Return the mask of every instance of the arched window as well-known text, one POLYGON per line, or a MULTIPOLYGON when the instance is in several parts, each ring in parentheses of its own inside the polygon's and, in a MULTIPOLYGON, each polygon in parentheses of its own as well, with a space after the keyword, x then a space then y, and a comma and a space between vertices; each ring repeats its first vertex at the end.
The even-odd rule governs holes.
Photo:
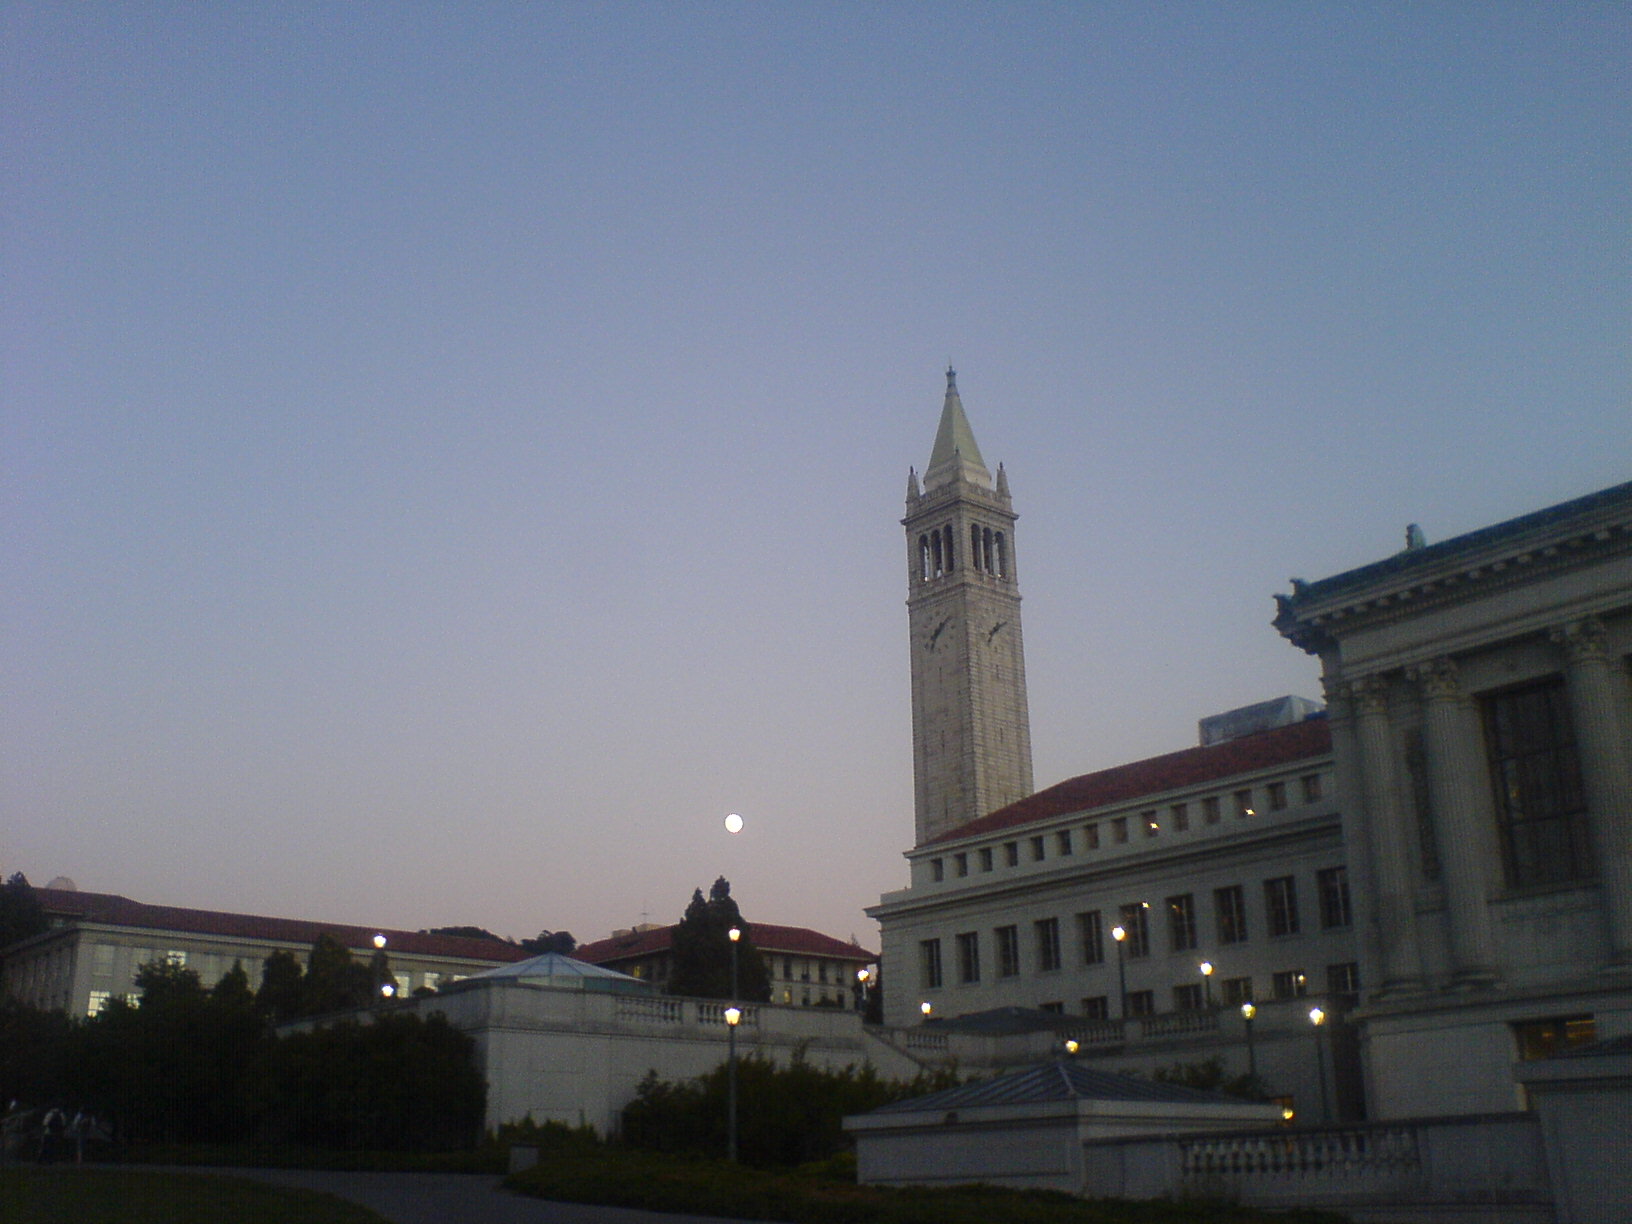
POLYGON ((943 541, 941 532, 937 531, 932 534, 933 562, 934 560, 933 570, 934 576, 939 577, 945 572, 943 541))
POLYGON ((954 563, 955 555, 955 539, 952 527, 948 524, 943 530, 945 549, 945 572, 950 573, 955 567, 954 563))
POLYGON ((989 573, 995 572, 993 554, 993 531, 987 527, 982 534, 982 547, 985 571, 989 573))
POLYGON ((918 542, 920 577, 920 581, 928 581, 933 575, 929 540, 927 535, 921 535, 918 542))
POLYGON ((1006 546, 1005 535, 1000 531, 995 534, 996 558, 996 573, 1001 577, 1006 577, 1008 572, 1008 562, 1006 554, 1006 546))
POLYGON ((971 524, 970 534, 971 538, 971 547, 969 563, 972 568, 978 572, 986 568, 982 561, 981 534, 981 527, 977 524, 971 524))

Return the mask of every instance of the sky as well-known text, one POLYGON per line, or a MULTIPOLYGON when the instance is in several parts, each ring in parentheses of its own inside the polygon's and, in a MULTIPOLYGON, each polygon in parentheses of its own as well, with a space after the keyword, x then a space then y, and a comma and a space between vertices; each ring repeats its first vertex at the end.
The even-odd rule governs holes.
POLYGON ((903 502, 909 466, 927 465, 950 360, 982 454, 1011 478, 1037 785, 1194 744, 1198 718, 1289 692, 1319 698, 1318 667, 1270 628, 1275 592, 1391 555, 1415 521, 1433 542, 1632 478, 1628 223, 1632 13, 1626 4, 1186 3, 196 4, 5 3, 0 15, 0 869, 156 903, 411 929, 466 923, 518 938, 564 928, 586 941, 641 921, 676 921, 693 889, 727 875, 747 920, 803 925, 877 946, 863 908, 904 883, 913 825, 903 502))

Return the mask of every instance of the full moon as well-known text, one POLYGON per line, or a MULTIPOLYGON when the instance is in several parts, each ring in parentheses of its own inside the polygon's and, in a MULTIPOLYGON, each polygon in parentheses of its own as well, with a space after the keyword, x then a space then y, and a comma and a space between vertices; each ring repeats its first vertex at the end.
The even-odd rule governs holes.
POLYGON ((735 834, 742 830, 744 823, 742 816, 734 812, 727 815, 724 822, 727 832, 735 834))

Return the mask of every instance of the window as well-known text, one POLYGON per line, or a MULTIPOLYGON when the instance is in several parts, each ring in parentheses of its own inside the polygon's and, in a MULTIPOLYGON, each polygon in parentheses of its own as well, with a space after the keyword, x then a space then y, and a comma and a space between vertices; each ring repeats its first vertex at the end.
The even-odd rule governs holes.
POLYGON ((1589 1014, 1515 1023, 1513 1029, 1521 1061, 1532 1061, 1551 1057, 1565 1050, 1592 1043, 1596 1039, 1595 1018, 1589 1014))
MULTIPOLYGON (((783 957, 783 974, 784 978, 791 981, 794 975, 792 957, 783 957)), ((938 940, 936 946, 938 951, 938 940)))
POLYGON ((1128 817, 1118 817, 1113 819, 1111 823, 1112 827, 1113 841, 1118 844, 1125 844, 1129 840, 1128 817))
POLYGON ((1272 937, 1297 934, 1299 927, 1295 877, 1287 876, 1264 881, 1265 903, 1269 932, 1272 937))
POLYGON ((1521 887, 1579 880, 1591 873, 1585 798, 1563 681, 1556 677, 1541 683, 1485 697, 1483 704, 1484 722, 1496 795, 1496 806, 1509 884, 1521 887))
POLYGON ((106 990, 94 990, 89 992, 87 1012, 87 1017, 93 1017, 97 1015, 107 1006, 111 999, 111 992, 106 990))
POLYGON ((1220 982, 1220 989, 1223 1005, 1227 1007, 1238 1006, 1242 1003, 1255 1000, 1251 977, 1236 977, 1224 979, 1220 982))
POLYGON ((1148 924, 1149 905, 1145 903, 1131 903, 1121 906, 1121 924, 1125 931, 1124 949, 1128 958, 1140 958, 1148 956, 1150 950, 1148 924))
POLYGON ((1015 867, 1019 865, 1019 850, 1018 843, 1010 841, 1004 844, 1005 859, 1008 867, 1015 867))
POLYGON ((1189 812, 1187 803, 1173 804, 1170 810, 1170 824, 1174 831, 1184 831, 1189 829, 1189 812))
MULTIPOLYGON (((994 932, 997 952, 997 973, 1000 978, 1016 976, 1019 972, 1018 936, 1016 926, 1009 925, 997 928, 994 932)), ((966 976, 965 981, 976 979, 966 976)))
POLYGON ((1150 1016, 1155 1014, 1155 1005, 1154 992, 1148 989, 1130 992, 1127 997, 1128 1014, 1132 1016, 1150 1016))
POLYGON ((1100 911, 1091 911, 1077 914, 1078 933, 1083 965, 1101 964, 1104 958, 1102 923, 1100 911))
POLYGON ((187 952, 183 950, 170 949, 165 952, 163 959, 164 963, 173 967, 185 967, 187 963, 187 952))
POLYGON ((1306 804, 1320 801, 1323 792, 1321 775, 1317 774, 1304 775, 1300 780, 1302 789, 1303 800, 1306 804))
POLYGON ((1052 1001, 1037 1003, 1037 1010, 1054 1014, 1064 1014, 1064 1002, 1052 1001))
POLYGON ((993 870, 994 864, 994 856, 992 848, 986 847, 979 850, 979 858, 980 870, 983 872, 989 872, 993 870))
POLYGON ((1057 832, 1057 839, 1058 853, 1063 856, 1073 854, 1072 832, 1068 829, 1057 832))
POLYGON ((1288 970, 1274 973, 1272 977, 1272 991, 1274 999, 1289 999, 1303 997, 1307 994, 1307 976, 1300 970, 1288 970))
POLYGON ((1045 840, 1041 835, 1030 837, 1030 847, 1031 857, 1033 861, 1042 861, 1045 857, 1045 840))
POLYGON ((1255 815, 1252 803, 1252 793, 1250 789, 1244 789, 1233 792, 1233 805, 1235 813, 1238 817, 1247 817, 1255 815))
MULTIPOLYGON (((921 985, 925 989, 939 989, 943 983, 942 974, 941 943, 938 938, 920 942, 921 985)), ((791 979, 791 970, 787 976, 791 979)))
POLYGON ((1183 984, 1172 987, 1173 1007, 1174 1011, 1199 1011, 1204 1009, 1203 986, 1196 984, 1183 984))
POLYGON ((1220 799, 1215 796, 1209 796, 1202 800, 1203 819, 1206 824, 1217 824, 1220 819, 1220 799))
POLYGON ((1358 1000, 1359 989, 1358 963, 1349 962, 1327 966, 1327 993, 1351 1005, 1358 1000))
POLYGON ((111 945, 98 944, 92 946, 92 975, 97 976, 111 976, 113 969, 115 948, 111 945))
POLYGON ((937 858, 930 861, 930 869, 932 882, 942 882, 944 878, 944 863, 942 859, 937 858))
POLYGON ((424 988, 434 991, 438 989, 442 976, 439 972, 426 972, 423 976, 423 984, 424 988))
POLYGON ((823 961, 818 961, 818 981, 824 984, 828 982, 827 969, 827 962, 823 961))
POLYGON ((959 877, 966 877, 968 874, 968 858, 967 853, 957 853, 954 857, 954 864, 955 874, 959 877))
POLYGON ((1100 846, 1100 835, 1098 823, 1085 826, 1084 832, 1086 848, 1096 851, 1100 846))
POLYGON ((1243 942, 1248 938, 1242 886, 1231 886, 1215 890, 1215 919, 1218 943, 1226 944, 1243 942))
POLYGON ((1319 870, 1316 877, 1319 900, 1321 925, 1323 929, 1348 927, 1351 923, 1350 899, 1346 865, 1319 870))
POLYGON ((1151 838, 1158 836, 1160 827, 1156 811, 1152 809, 1141 812, 1140 817, 1142 826, 1146 837, 1151 838))
POLYGON ((1058 970, 1061 966, 1059 923, 1055 917, 1034 922, 1037 954, 1037 968, 1039 972, 1048 972, 1058 970))
POLYGON ((1108 996, 1101 995, 1081 998, 1081 1013, 1086 1019, 1105 1020, 1109 1018, 1108 996))
POLYGON ((1166 898, 1169 924, 1170 950, 1176 952, 1197 948, 1198 942, 1193 897, 1190 893, 1166 898))
POLYGON ((965 983, 974 983, 980 981, 980 966, 978 932, 959 933, 956 937, 960 982, 965 983))
POLYGON ((1280 781, 1268 784, 1267 797, 1270 810, 1275 811, 1283 810, 1288 806, 1285 782, 1280 781))

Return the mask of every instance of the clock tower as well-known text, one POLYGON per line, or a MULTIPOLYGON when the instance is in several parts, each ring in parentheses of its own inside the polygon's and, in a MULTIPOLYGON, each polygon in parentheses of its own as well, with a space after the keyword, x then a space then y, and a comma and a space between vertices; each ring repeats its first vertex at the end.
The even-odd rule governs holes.
POLYGON ((915 788, 915 844, 921 845, 969 821, 1032 793, 1032 765, 1014 533, 1015 518, 1005 472, 999 464, 995 484, 975 442, 950 367, 945 398, 931 458, 920 485, 916 471, 909 472, 904 525, 907 536, 915 788))

